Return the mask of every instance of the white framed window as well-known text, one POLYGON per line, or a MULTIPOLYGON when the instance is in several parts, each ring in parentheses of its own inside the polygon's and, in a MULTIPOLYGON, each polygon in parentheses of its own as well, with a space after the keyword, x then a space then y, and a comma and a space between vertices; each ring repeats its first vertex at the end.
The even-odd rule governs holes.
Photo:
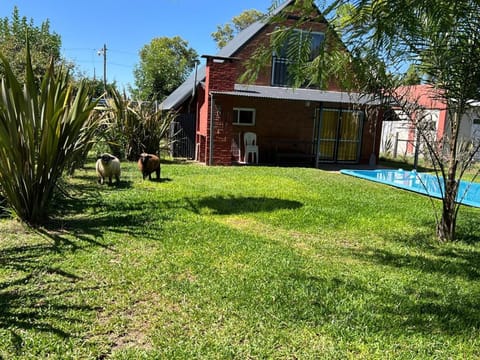
POLYGON ((255 125, 255 118, 256 112, 254 108, 234 108, 233 111, 233 124, 236 125, 247 125, 251 126, 255 125))

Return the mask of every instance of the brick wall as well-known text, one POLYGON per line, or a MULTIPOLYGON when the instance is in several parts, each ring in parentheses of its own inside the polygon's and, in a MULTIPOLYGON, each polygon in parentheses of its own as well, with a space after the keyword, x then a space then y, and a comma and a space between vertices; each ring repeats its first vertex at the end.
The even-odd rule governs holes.
MULTIPOLYGON (((232 142, 236 143, 240 148, 243 156, 243 133, 248 132, 253 132, 257 134, 257 142, 259 146, 259 159, 261 163, 275 163, 277 151, 307 153, 312 152, 316 112, 321 104, 313 102, 264 99, 245 97, 218 95, 215 98, 215 104, 221 108, 221 112, 215 119, 215 128, 220 132, 224 132, 225 136, 216 133, 215 151, 218 164, 226 165, 238 161, 238 156, 231 151, 232 142), (240 125, 233 125, 233 107, 248 108, 254 108, 256 112, 256 122, 254 126, 240 125)), ((363 124, 363 135, 359 163, 368 163, 374 147, 377 153, 380 144, 381 128, 380 120, 383 114, 377 114, 367 119, 363 124), (377 127, 375 132, 375 121, 377 121, 377 127)), ((327 108, 340 108, 340 104, 326 103, 322 105, 327 108)), ((344 109, 352 109, 347 104, 344 109)))
POLYGON ((233 59, 218 59, 214 57, 207 57, 206 70, 206 84, 207 94, 211 91, 230 91, 234 90, 235 82, 238 76, 238 62, 233 59))
MULTIPOLYGON (((242 148, 243 134, 248 131, 256 132, 259 146, 260 162, 270 162, 280 140, 284 139, 286 146, 298 146, 300 151, 307 151, 304 144, 313 141, 315 110, 321 105, 312 102, 265 99, 256 99, 249 97, 236 97, 217 94, 210 96, 211 92, 234 90, 234 85, 239 82, 239 78, 245 70, 245 60, 251 58, 257 49, 269 44, 269 34, 275 31, 276 25, 268 25, 233 55, 238 61, 207 56, 205 88, 203 94, 203 101, 199 101, 197 133, 197 142, 200 154, 197 159, 202 162, 209 163, 210 147, 209 137, 213 135, 213 160, 212 165, 229 165, 238 160, 232 153, 232 141, 242 148), (256 124, 252 126, 241 126, 233 125, 233 107, 256 108, 256 124), (213 121, 213 134, 211 134, 211 121, 213 121), (295 145, 295 139, 300 141, 295 145)), ((368 162, 373 144, 373 137, 365 123, 363 142, 361 153, 361 162, 368 162)), ((271 82, 271 60, 259 74, 255 84, 269 86, 271 82)), ((327 23, 309 23, 303 25, 314 31, 326 31, 327 23)), ((328 86, 328 90, 340 90, 333 80, 328 86)), ((295 20, 285 20, 284 25, 291 25, 295 20)), ((380 129, 377 135, 376 146, 379 146, 380 129)), ((331 107, 338 107, 340 104, 331 104, 331 107)))
MULTIPOLYGON (((216 94, 210 96, 206 96, 199 118, 200 128, 204 130, 207 140, 213 135, 213 152, 212 165, 232 165, 231 153, 232 129, 232 123, 230 115, 225 116, 225 110, 222 105, 216 101, 216 94), (210 134, 211 128, 211 121, 213 121, 213 134, 210 134)), ((212 57, 207 57, 205 90, 206 94, 217 91, 230 91, 234 90, 235 81, 238 76, 238 63, 232 59, 223 59, 212 57)), ((206 140, 205 151, 207 155, 206 163, 210 162, 210 141, 206 140)))
MULTIPOLYGON (((270 24, 265 27, 246 44, 237 51, 233 56, 241 59, 239 66, 238 75, 240 76, 246 71, 246 65, 245 61, 253 57, 257 50, 263 48, 268 48, 271 34, 275 31, 279 24, 270 24)), ((269 58, 258 75, 254 83, 254 84, 258 85, 271 86, 272 60, 270 56, 269 58)), ((326 32, 327 26, 325 23, 306 23, 299 27, 301 28, 310 30, 314 32, 326 32)), ((328 90, 339 90, 340 88, 336 82, 332 79, 328 85, 328 90)), ((294 26, 294 20, 285 20, 282 25, 289 26, 294 26)), ((236 82, 239 82, 238 77, 236 82)))

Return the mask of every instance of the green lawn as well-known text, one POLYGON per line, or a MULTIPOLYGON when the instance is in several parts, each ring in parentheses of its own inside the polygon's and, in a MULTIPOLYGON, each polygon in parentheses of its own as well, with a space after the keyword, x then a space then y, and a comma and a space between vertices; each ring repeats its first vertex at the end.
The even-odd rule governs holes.
POLYGON ((55 202, 57 216, 47 227, 35 232, 10 219, 0 220, 0 358, 9 359, 234 359, 415 359, 480 358, 480 210, 463 207, 459 216, 458 230, 459 242, 439 245, 433 237, 434 221, 431 201, 426 197, 336 173, 313 169, 261 167, 205 167, 200 165, 168 164, 162 167, 163 182, 144 181, 133 163, 124 163, 121 187, 97 186, 93 165, 87 167, 68 180, 74 198, 55 202))

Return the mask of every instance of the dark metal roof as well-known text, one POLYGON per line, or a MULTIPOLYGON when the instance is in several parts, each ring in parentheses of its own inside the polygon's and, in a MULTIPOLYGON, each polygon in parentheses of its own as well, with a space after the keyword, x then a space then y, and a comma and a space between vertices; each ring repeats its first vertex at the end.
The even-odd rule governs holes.
POLYGON ((296 88, 274 87, 268 86, 250 85, 236 84, 234 90, 235 91, 217 91, 211 93, 233 96, 237 96, 268 99, 296 100, 303 101, 321 102, 365 105, 367 104, 374 105, 379 103, 371 96, 367 96, 362 94, 350 92, 329 91, 312 89, 296 88))
MULTIPOLYGON (((242 31, 224 47, 217 53, 216 57, 225 57, 223 58, 231 57, 246 43, 265 26, 268 24, 268 17, 276 15, 290 4, 294 2, 294 0, 288 0, 273 9, 267 18, 254 23, 242 31)), ((204 80, 206 75, 205 67, 198 68, 196 79, 194 73, 189 76, 185 81, 160 104, 160 107, 165 110, 169 110, 174 109, 179 106, 192 94, 193 88, 197 86, 199 82, 204 80)))
POLYGON ((221 49, 217 54, 218 56, 229 57, 233 56, 241 47, 245 44, 256 34, 268 24, 269 18, 278 14, 285 8, 290 4, 294 3, 294 0, 287 0, 289 1, 284 1, 281 5, 277 6, 270 11, 266 17, 252 24, 238 34, 221 49))
POLYGON ((199 83, 205 79, 206 75, 206 68, 203 66, 199 68, 198 67, 196 79, 195 78, 195 73, 193 73, 175 90, 160 104, 160 108, 164 110, 171 110, 176 108, 182 104, 192 95, 194 87, 196 87, 199 83))

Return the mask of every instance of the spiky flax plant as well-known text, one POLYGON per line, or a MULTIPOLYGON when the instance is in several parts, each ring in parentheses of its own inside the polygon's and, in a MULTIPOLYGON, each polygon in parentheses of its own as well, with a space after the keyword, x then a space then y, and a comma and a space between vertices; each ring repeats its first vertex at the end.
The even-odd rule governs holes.
POLYGON ((42 79, 35 79, 33 72, 29 50, 27 46, 27 64, 24 84, 20 82, 14 75, 7 59, 0 53, 0 58, 6 74, 0 81, 0 190, 7 201, 8 205, 20 219, 32 225, 36 225, 48 218, 49 206, 58 180, 66 168, 81 154, 92 139, 97 120, 90 115, 95 104, 91 102, 87 85, 82 81, 78 87, 73 87, 68 71, 63 68, 56 68, 52 61, 42 79))

